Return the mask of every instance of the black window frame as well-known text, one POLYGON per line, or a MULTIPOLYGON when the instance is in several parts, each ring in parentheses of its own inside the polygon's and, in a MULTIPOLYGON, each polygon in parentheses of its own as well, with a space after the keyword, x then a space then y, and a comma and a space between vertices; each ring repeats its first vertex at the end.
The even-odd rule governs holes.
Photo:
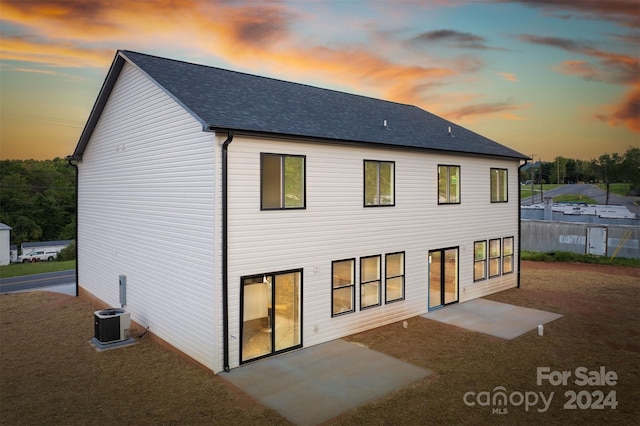
MULTIPOLYGON (((254 274, 240 277, 240 302, 239 325, 240 334, 239 347, 239 357, 241 365, 263 359, 278 354, 301 348, 304 340, 304 333, 302 329, 300 331, 300 343, 280 350, 273 350, 267 354, 247 359, 243 359, 243 350, 242 346, 244 341, 244 303, 246 295, 245 290, 246 285, 256 284, 246 282, 253 279, 259 282, 266 282, 268 276, 271 283, 275 283, 276 276, 295 273, 299 273, 300 281, 299 286, 300 298, 299 302, 300 328, 304 323, 303 319, 304 317, 302 296, 304 293, 304 268, 296 268, 298 269, 285 270, 258 274, 254 274)), ((271 339, 271 347, 275 349, 275 334, 269 332, 269 339, 271 339)), ((275 301, 275 286, 270 285, 271 298, 275 301)), ((270 319, 275 313, 269 315, 270 319)))
POLYGON ((306 194, 306 186, 307 182, 306 173, 306 155, 272 153, 262 152, 260 155, 260 207, 261 211, 283 210, 302 210, 306 209, 306 203, 307 199, 306 194), (286 192, 285 165, 286 158, 302 158, 302 180, 302 194, 303 198, 302 202, 302 206, 286 207, 286 192), (280 172, 281 176, 280 183, 280 203, 279 207, 265 207, 265 197, 264 160, 267 156, 280 158, 280 172))
POLYGON ((485 281, 488 277, 488 266, 487 268, 488 260, 487 252, 488 250, 488 245, 487 240, 479 240, 474 242, 474 253, 473 274, 474 282, 485 281), (481 244, 479 243, 484 243, 483 258, 481 259, 477 258, 476 244, 481 244), (476 278, 476 264, 483 263, 483 278, 476 278))
POLYGON ((355 312, 356 310, 356 297, 355 293, 356 283, 356 258, 346 258, 348 259, 343 259, 332 261, 331 270, 331 317, 336 317, 355 312), (352 280, 350 284, 344 285, 335 286, 335 264, 343 262, 351 262, 351 272, 352 280), (351 287, 351 297, 352 305, 350 310, 343 311, 336 313, 335 310, 335 294, 336 290, 340 290, 351 287))
POLYGON ((508 169, 504 168, 490 168, 490 197, 491 203, 508 203, 508 169), (494 172, 496 172, 496 184, 498 186, 495 192, 497 196, 494 200, 494 172), (500 177, 501 172, 504 172, 504 178, 501 182, 500 177), (499 195, 504 195, 504 199, 500 199, 503 198, 499 195), (504 190, 504 194, 500 193, 504 190))
POLYGON ((438 205, 457 204, 461 204, 461 165, 443 164, 438 164, 438 168, 437 189, 438 195, 437 197, 438 201, 438 205), (458 172, 457 174, 458 178, 457 187, 457 201, 451 201, 450 186, 450 179, 451 175, 450 171, 452 168, 456 168, 458 172), (446 190, 447 196, 446 194, 447 201, 440 201, 440 168, 446 168, 446 177, 447 185, 446 190))
POLYGON ((396 168, 395 167, 395 161, 377 160, 365 159, 363 162, 363 205, 365 208, 372 207, 391 207, 395 206, 395 200, 396 196, 395 183, 396 182, 395 175, 396 168), (391 186, 392 196, 392 202, 389 204, 381 204, 380 201, 382 197, 380 195, 380 164, 390 164, 392 167, 392 182, 391 186), (367 163, 373 163, 377 164, 377 203, 373 204, 367 204, 367 163))
POLYGON ((405 300, 406 264, 406 255, 404 251, 389 253, 385 254, 385 270, 384 274, 385 280, 384 284, 385 294, 385 304, 397 302, 405 300), (396 256, 398 255, 402 255, 402 274, 400 275, 389 276, 388 273, 389 270, 388 265, 388 258, 391 256, 396 256), (402 281, 401 292, 401 297, 394 299, 388 299, 388 286, 387 281, 390 279, 396 279, 401 277, 402 281))
POLYGON ((382 297, 381 293, 382 287, 382 255, 372 255, 370 256, 365 256, 360 258, 360 277, 359 285, 360 297, 360 310, 364 310, 376 307, 381 306, 382 302, 382 297), (363 281, 363 266, 365 262, 362 261, 368 259, 372 259, 377 257, 378 263, 378 273, 377 280, 363 281), (363 286, 371 284, 376 282, 378 283, 378 294, 377 303, 364 306, 363 301, 363 286))
POLYGON ((505 275, 509 274, 514 273, 514 243, 515 241, 514 236, 503 237, 501 252, 502 254, 502 260, 501 264, 502 274, 505 275), (510 254, 505 254, 505 247, 507 246, 505 243, 506 239, 511 241, 510 246, 510 254), (504 263, 506 259, 509 259, 510 270, 505 272, 504 263))
POLYGON ((492 238, 494 239, 489 239, 488 244, 488 260, 489 258, 488 267, 488 278, 498 277, 502 275, 502 238, 492 238), (493 256, 491 246, 491 241, 496 241, 499 248, 499 252, 498 256, 493 256), (493 274, 492 275, 491 262, 491 261, 498 258, 498 269, 497 273, 493 274))

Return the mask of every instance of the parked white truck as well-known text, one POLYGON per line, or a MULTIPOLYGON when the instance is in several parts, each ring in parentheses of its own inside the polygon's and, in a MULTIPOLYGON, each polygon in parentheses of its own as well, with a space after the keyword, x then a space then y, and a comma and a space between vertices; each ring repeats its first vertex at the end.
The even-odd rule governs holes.
POLYGON ((57 252, 53 252, 41 250, 37 250, 31 252, 27 254, 18 256, 18 262, 22 263, 26 263, 42 261, 51 261, 55 260, 57 256, 57 252))

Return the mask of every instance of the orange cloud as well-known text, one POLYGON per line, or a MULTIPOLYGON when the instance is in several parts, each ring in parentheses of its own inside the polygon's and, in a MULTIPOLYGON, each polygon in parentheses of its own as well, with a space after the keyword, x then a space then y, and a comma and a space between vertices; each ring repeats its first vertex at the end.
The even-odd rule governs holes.
POLYGON ((462 120, 467 117, 473 116, 474 117, 499 114, 502 118, 513 120, 522 120, 522 118, 513 114, 512 111, 522 109, 523 106, 507 102, 496 102, 492 103, 480 103, 471 105, 467 105, 449 112, 444 116, 452 120, 462 120))
POLYGON ((570 14, 564 19, 571 19, 576 18, 580 19, 597 20, 605 19, 627 27, 636 28, 640 26, 640 15, 638 12, 638 4, 637 0, 609 0, 603 1, 549 0, 488 0, 488 1, 504 3, 520 3, 526 6, 539 8, 549 13, 557 14, 561 11, 570 14))
POLYGON ((503 72, 499 72, 498 74, 503 77, 504 80, 512 82, 517 82, 518 80, 515 74, 503 72))
MULTIPOLYGON (((107 67, 116 49, 141 50, 150 53, 166 48, 181 49, 188 55, 200 56, 203 52, 245 69, 249 68, 260 74, 270 74, 295 81, 308 80, 324 82, 344 90, 364 93, 398 102, 421 106, 435 113, 443 112, 434 89, 464 75, 475 72, 485 65, 473 56, 438 61, 441 66, 408 65, 388 59, 381 50, 373 50, 366 44, 325 46, 302 40, 293 33, 293 24, 303 18, 279 2, 231 2, 227 0, 179 0, 120 2, 108 0, 90 0, 67 2, 51 2, 47 0, 0 0, 3 21, 19 26, 32 35, 28 38, 3 37, 0 54, 3 60, 25 62, 50 67, 107 67)), ((490 104, 462 107, 451 115, 462 118, 489 113, 490 104)), ((483 42, 472 35, 453 34, 470 42, 483 42)), ((493 104, 494 112, 509 110, 510 106, 493 104)), ((452 97, 448 96, 442 103, 450 110, 452 97)))
POLYGON ((0 46, 0 56, 5 61, 18 61, 55 67, 81 68, 82 67, 101 67, 108 66, 113 56, 113 50, 109 49, 96 49, 82 48, 70 43, 59 43, 32 41, 28 39, 16 37, 3 37, 0 46))
POLYGON ((603 111, 595 115, 596 119, 607 122, 612 127, 616 126, 622 123, 627 127, 636 133, 640 133, 640 84, 638 84, 629 92, 625 96, 622 100, 615 105, 610 105, 603 107, 603 111))
POLYGON ((640 126, 638 122, 638 115, 640 111, 640 96, 638 95, 640 83, 640 59, 631 56, 600 50, 586 43, 558 37, 543 37, 531 35, 522 35, 518 38, 531 43, 550 46, 598 59, 595 64, 584 60, 566 60, 556 67, 556 71, 566 74, 579 76, 585 80, 598 81, 629 86, 629 90, 624 100, 616 105, 603 107, 603 112, 595 114, 597 119, 608 122, 611 126, 624 125, 634 132, 640 132, 640 126))

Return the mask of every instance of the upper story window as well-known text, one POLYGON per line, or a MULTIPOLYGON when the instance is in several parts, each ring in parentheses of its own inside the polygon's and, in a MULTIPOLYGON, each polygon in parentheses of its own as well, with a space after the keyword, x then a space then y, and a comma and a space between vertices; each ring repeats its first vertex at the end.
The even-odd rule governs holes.
POLYGON ((395 203, 395 182, 395 163, 390 161, 382 161, 364 160, 364 207, 375 206, 393 206, 395 203))
POLYGON ((263 210, 278 209, 302 209, 306 208, 305 197, 305 156, 278 154, 271 154, 261 153, 261 207, 263 210))
POLYGON ((490 168, 490 184, 491 202, 508 202, 507 194, 507 190, 508 186, 507 181, 507 169, 490 168))
POLYGON ((460 166, 444 165, 438 165, 438 204, 460 204, 460 166))

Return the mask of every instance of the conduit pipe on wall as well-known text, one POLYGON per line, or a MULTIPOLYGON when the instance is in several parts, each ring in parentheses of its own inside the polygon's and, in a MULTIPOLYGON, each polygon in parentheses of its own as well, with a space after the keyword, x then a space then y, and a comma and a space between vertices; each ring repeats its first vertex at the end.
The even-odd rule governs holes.
POLYGON ((518 167, 518 175, 517 179, 518 187, 518 247, 517 284, 517 288, 520 288, 521 284, 521 249, 522 245, 521 240, 522 233, 521 228, 521 194, 522 186, 520 183, 520 173, 522 168, 528 164, 528 159, 523 164, 518 167))
POLYGON ((75 197, 74 195, 75 203, 75 257, 76 261, 75 274, 75 297, 79 297, 79 275, 78 270, 79 266, 78 251, 78 189, 79 173, 77 165, 72 163, 73 159, 74 160, 72 156, 68 156, 65 158, 67 161, 69 166, 73 167, 75 170, 75 197))
POLYGON ((228 306, 228 148, 233 139, 233 132, 227 131, 227 138, 224 142, 222 148, 222 292, 223 340, 223 367, 226 372, 230 371, 229 362, 229 329, 228 306))

